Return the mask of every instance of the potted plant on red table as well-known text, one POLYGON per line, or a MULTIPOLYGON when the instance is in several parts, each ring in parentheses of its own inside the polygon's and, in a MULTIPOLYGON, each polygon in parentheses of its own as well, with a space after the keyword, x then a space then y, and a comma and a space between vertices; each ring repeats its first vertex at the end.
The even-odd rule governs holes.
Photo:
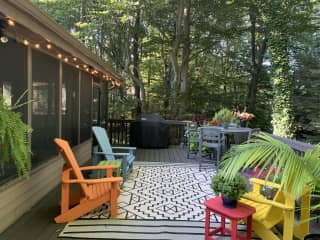
POLYGON ((221 172, 216 175, 212 177, 212 180, 211 187, 215 193, 216 194, 221 194, 223 203, 223 206, 227 208, 236 208, 237 202, 241 197, 244 193, 248 192, 248 188, 247 183, 245 179, 242 175, 238 174, 233 177, 235 178, 229 179, 225 178, 224 174, 225 173, 221 172))

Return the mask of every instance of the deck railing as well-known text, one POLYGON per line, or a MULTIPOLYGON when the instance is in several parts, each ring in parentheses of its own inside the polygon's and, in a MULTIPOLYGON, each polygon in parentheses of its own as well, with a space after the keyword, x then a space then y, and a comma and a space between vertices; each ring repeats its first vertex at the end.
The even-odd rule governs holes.
MULTIPOLYGON (((112 145, 118 145, 129 146, 130 138, 130 127, 132 120, 112 119, 110 119, 107 123, 106 130, 107 128, 109 138, 112 145)), ((172 120, 167 120, 166 122, 168 123, 169 127, 169 145, 179 145, 183 140, 183 138, 185 130, 186 123, 184 122, 172 120)))
POLYGON ((129 146, 130 136, 130 125, 132 121, 133 120, 117 119, 111 119, 109 120, 108 120, 106 128, 107 129, 110 142, 112 145, 116 145, 129 146))
MULTIPOLYGON (((130 127, 132 120, 116 119, 110 119, 107 124, 106 128, 107 128, 109 138, 112 145, 124 145, 129 146, 130 136, 130 127)), ((169 125, 169 145, 178 145, 182 143, 186 126, 186 122, 179 121, 173 120, 168 120, 166 121, 169 125)), ((303 155, 308 149, 312 149, 314 146, 310 144, 295 140, 291 140, 267 133, 269 135, 276 139, 281 141, 292 147, 295 151, 303 155)))
POLYGON ((272 134, 266 133, 267 134, 272 137, 288 145, 294 150, 298 153, 302 155, 308 150, 314 148, 314 145, 306 143, 296 140, 292 140, 277 136, 272 134))

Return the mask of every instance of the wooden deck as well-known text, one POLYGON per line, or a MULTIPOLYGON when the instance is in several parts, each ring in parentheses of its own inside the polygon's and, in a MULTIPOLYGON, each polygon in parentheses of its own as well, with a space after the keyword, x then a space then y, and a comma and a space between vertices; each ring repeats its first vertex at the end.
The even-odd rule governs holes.
MULTIPOLYGON (((68 238, 58 238, 59 232, 64 228, 65 224, 57 224, 53 221, 54 217, 58 215, 59 211, 59 205, 58 207, 60 192, 60 184, 48 194, 35 206, 14 224, 2 233, 0 235, 0 240, 32 240, 62 240, 68 238)), ((136 154, 136 161, 153 162, 188 163, 196 163, 196 159, 186 159, 186 152, 183 148, 176 146, 165 149, 137 149, 136 154)))
MULTIPOLYGON (((67 240, 67 238, 58 238, 59 232, 64 228, 65 224, 56 224, 53 220, 56 215, 58 215, 59 209, 58 202, 59 204, 60 189, 59 185, 48 194, 34 207, 4 232, 0 234, 0 240, 23 240, 27 239, 38 240, 67 240)), ((196 158, 186 159, 186 150, 180 147, 171 147, 167 149, 137 149, 136 156, 137 161, 161 162, 180 163, 197 163, 196 158)), ((311 227, 311 232, 319 232, 320 226, 313 224, 311 227)))

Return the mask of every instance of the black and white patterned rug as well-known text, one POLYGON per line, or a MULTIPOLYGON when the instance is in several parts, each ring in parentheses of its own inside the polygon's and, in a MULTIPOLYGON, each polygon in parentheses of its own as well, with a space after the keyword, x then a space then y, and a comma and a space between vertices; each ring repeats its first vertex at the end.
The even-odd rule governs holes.
MULTIPOLYGON (((121 194, 118 200, 118 215, 117 219, 109 219, 108 205, 105 205, 93 211, 89 214, 73 222, 68 223, 59 236, 62 237, 102 239, 193 239, 204 239, 204 228, 205 214, 204 201, 214 196, 211 187, 210 189, 211 178, 216 172, 213 165, 203 166, 200 172, 198 164, 182 164, 136 163, 133 171, 121 190, 121 194)), ((219 216, 212 215, 212 222, 217 225, 220 221, 219 216)))

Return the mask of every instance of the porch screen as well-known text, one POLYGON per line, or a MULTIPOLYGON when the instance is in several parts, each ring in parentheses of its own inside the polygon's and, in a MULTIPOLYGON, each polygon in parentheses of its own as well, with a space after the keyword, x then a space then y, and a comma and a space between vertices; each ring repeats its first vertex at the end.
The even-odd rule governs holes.
POLYGON ((61 104, 62 126, 62 138, 68 140, 72 146, 76 145, 78 141, 78 111, 77 104, 79 100, 79 71, 75 68, 67 64, 63 64, 62 86, 61 99, 61 104))
POLYGON ((100 81, 100 79, 96 78, 94 78, 93 87, 93 89, 92 94, 93 92, 92 101, 92 124, 95 125, 99 125, 100 127, 101 121, 101 117, 100 112, 101 114, 101 108, 100 104, 101 98, 100 81))
POLYGON ((32 108, 32 126, 33 130, 32 135, 32 155, 33 167, 37 166, 41 162, 57 154, 56 149, 53 143, 53 139, 58 136, 58 76, 59 64, 57 60, 36 50, 32 50, 32 76, 33 80, 32 85, 32 95, 33 99, 32 108))
POLYGON ((80 142, 82 142, 89 139, 91 135, 92 116, 91 115, 92 93, 92 78, 90 74, 83 72, 81 72, 80 91, 80 142))
POLYGON ((106 81, 102 81, 101 84, 101 98, 100 96, 101 102, 101 111, 100 115, 101 121, 101 126, 106 127, 107 110, 107 99, 108 101, 107 94, 107 83, 106 81))
MULTIPOLYGON (((5 96, 7 104, 10 105, 14 104, 21 95, 27 88, 27 48, 23 45, 18 43, 11 39, 5 44, 1 43, 0 46, 0 94, 5 96)), ((14 165, 10 163, 5 165, 3 170, 4 171, 0 170, 0 184, 8 181, 16 175, 16 169, 14 165)), ((26 105, 16 110, 22 114, 22 118, 26 123, 27 119, 27 107, 26 105)), ((23 98, 22 102, 26 102, 27 98, 23 98)))

